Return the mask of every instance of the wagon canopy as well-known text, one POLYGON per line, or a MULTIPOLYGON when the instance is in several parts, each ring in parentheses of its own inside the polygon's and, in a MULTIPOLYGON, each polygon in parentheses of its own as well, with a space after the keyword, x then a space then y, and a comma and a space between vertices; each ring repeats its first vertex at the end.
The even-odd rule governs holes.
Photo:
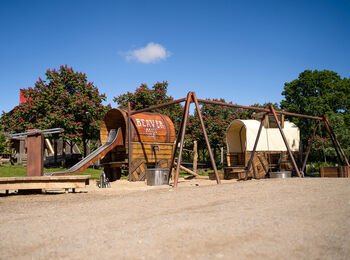
MULTIPOLYGON (((254 145, 260 125, 260 121, 256 120, 234 120, 228 128, 226 135, 227 147, 229 153, 252 151, 254 146, 254 145)), ((259 140, 258 145, 256 151, 287 151, 286 147, 284 143, 281 135, 278 128, 267 128, 263 127, 259 140)), ((292 151, 299 151, 300 139, 300 134, 299 129, 296 125, 289 121, 285 121, 283 131, 286 137, 288 143, 292 151)))

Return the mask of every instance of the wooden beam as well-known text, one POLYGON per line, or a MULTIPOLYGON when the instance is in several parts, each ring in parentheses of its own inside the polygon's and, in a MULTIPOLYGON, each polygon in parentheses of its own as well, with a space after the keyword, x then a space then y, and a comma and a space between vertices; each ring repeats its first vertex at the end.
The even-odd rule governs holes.
POLYGON ((194 141, 193 152, 194 153, 193 156, 193 170, 196 174, 197 171, 198 157, 198 148, 197 141, 194 141))
POLYGON ((131 170, 131 159, 132 161, 131 154, 131 106, 129 100, 128 103, 128 135, 128 145, 128 171, 129 181, 132 173, 131 170))
MULTIPOLYGON (((173 152, 170 164, 168 176, 168 179, 169 181, 172 175, 172 171, 174 165, 176 154, 177 149, 181 136, 183 126, 185 117, 185 113, 186 107, 188 103, 187 100, 184 107, 184 110, 181 121, 179 127, 177 137, 175 141, 175 144, 173 148, 173 152)), ((174 179, 175 179, 175 175, 174 177, 173 175, 174 179)), ((173 174, 174 175, 174 172, 173 174)))
POLYGON ((343 157, 343 158, 345 162, 346 166, 350 167, 350 165, 344 152, 340 144, 337 139, 333 130, 332 129, 326 116, 324 114, 323 119, 323 120, 325 124, 326 128, 330 135, 334 146, 338 156, 340 160, 341 161, 339 153, 337 149, 338 148, 343 157))
POLYGON ((271 104, 270 106, 270 110, 273 115, 275 119, 281 134, 283 140, 287 149, 294 168, 297 173, 298 177, 300 177, 301 179, 302 176, 299 170, 295 160, 288 143, 283 131, 281 127, 280 123, 273 106, 271 104))
MULTIPOLYGON (((178 184, 179 173, 182 157, 183 149, 184 139, 187 123, 188 118, 189 108, 191 102, 192 94, 190 91, 187 96, 186 104, 184 114, 183 124, 182 127, 181 132, 180 147, 178 159, 178 163, 176 169, 174 180, 174 187, 176 188, 178 184)), ((174 151, 174 155, 175 157, 175 153, 174 151)), ((170 170, 171 172, 171 167, 170 170)), ((175 150, 176 152, 176 149, 175 150)))
POLYGON ((317 128, 319 124, 320 121, 318 119, 315 124, 314 130, 312 136, 308 145, 307 151, 304 159, 303 165, 301 170, 304 174, 305 172, 306 164, 308 159, 309 153, 310 153, 314 138, 314 137, 316 134, 317 128))
MULTIPOLYGON (((253 150, 251 154, 251 156, 248 163, 246 172, 245 176, 245 180, 249 179, 248 178, 248 174, 251 166, 252 166, 253 160, 257 147, 258 143, 261 133, 263 127, 264 121, 266 117, 267 113, 265 113, 262 118, 260 124, 256 139, 254 145, 253 150)), ((254 178, 256 178, 255 168, 253 165, 253 168, 254 178)))
MULTIPOLYGON (((200 176, 195 172, 181 165, 180 164, 180 169, 196 177, 200 176)), ((176 161, 174 164, 177 166, 177 165, 176 161)))
POLYGON ((199 105, 195 92, 192 93, 193 98, 201 125, 204 136, 208 150, 212 166, 212 167, 214 171, 217 183, 217 184, 221 184, 221 181, 219 177, 216 165, 214 158, 209 141, 203 119, 202 114, 200 110, 199 105))

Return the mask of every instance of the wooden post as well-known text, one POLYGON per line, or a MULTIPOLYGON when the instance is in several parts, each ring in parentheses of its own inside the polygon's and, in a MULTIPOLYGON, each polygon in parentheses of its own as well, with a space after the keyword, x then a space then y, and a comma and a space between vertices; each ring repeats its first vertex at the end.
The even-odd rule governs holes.
MULTIPOLYGON (((62 155, 63 149, 63 141, 62 139, 58 139, 57 142, 57 153, 58 155, 62 155)), ((88 156, 86 154, 85 153, 84 157, 88 156)))
MULTIPOLYGON (((196 173, 197 172, 192 171, 189 169, 181 165, 180 164, 180 169, 196 177, 200 176, 196 173)), ((177 165, 176 161, 174 164, 177 166, 177 165)))
MULTIPOLYGON (((66 167, 66 140, 63 140, 62 147, 62 156, 61 165, 62 167, 66 167)), ((88 150, 90 151, 90 145, 88 150)))
POLYGON ((54 139, 54 162, 56 166, 57 164, 57 157, 58 153, 57 144, 57 136, 55 136, 54 139))
POLYGON ((128 170, 129 179, 130 181, 131 175, 133 173, 130 172, 131 168, 131 108, 129 100, 128 103, 128 145, 128 170))
POLYGON ((193 159, 193 172, 197 173, 197 170, 198 156, 197 141, 194 141, 193 154, 194 152, 193 159))
POLYGON ((49 151, 49 155, 53 155, 54 154, 54 150, 51 144, 49 139, 47 138, 45 138, 45 143, 49 151))
POLYGON ((43 165, 44 137, 43 135, 39 133, 35 134, 28 134, 27 139, 27 177, 36 176, 42 176, 43 174, 43 165))
POLYGON ((200 121, 202 128, 202 129, 206 143, 211 161, 212 166, 216 177, 217 184, 221 184, 221 181, 219 177, 215 161, 213 155, 210 145, 206 130, 202 116, 199 106, 197 98, 195 92, 192 93, 193 100, 196 106, 196 108, 200 121))
POLYGON ((25 139, 21 139, 19 142, 19 152, 17 157, 18 163, 18 164, 22 165, 23 161, 24 158, 26 153, 25 152, 25 145, 26 141, 25 139))
MULTIPOLYGON (((187 99, 188 101, 188 97, 187 96, 186 102, 184 108, 184 112, 182 116, 181 122, 180 123, 178 132, 177 137, 176 139, 174 148, 172 152, 172 156, 169 171, 168 177, 169 181, 172 176, 175 181, 175 174, 173 173, 173 169, 175 160, 176 152, 181 136, 183 126, 185 117, 185 113, 186 107, 188 104, 187 99)), ((189 91, 188 95, 190 93, 189 91)))
POLYGON ((224 151, 223 147, 220 147, 220 156, 221 154, 220 162, 223 167, 224 159, 224 151))
POLYGON ((286 138, 282 129, 279 121, 275 111, 272 105, 270 105, 270 109, 274 117, 281 134, 283 140, 285 144, 289 154, 290 159, 291 157, 292 163, 294 168, 297 173, 298 177, 300 177, 301 179, 302 176, 299 170, 295 160, 288 143, 286 138))
MULTIPOLYGON (((331 132, 329 128, 329 126, 326 122, 325 120, 324 122, 325 126, 328 133, 330 137, 335 150, 337 155, 337 157, 340 163, 342 163, 342 160, 336 144, 331 132)), ((325 154, 324 155, 325 157, 325 154)))
MULTIPOLYGON (((91 153, 91 141, 89 140, 87 140, 86 145, 86 154, 83 156, 86 157, 91 153)), ((62 152, 64 150, 64 146, 62 146, 62 152)))
POLYGON ((306 166, 306 165, 308 158, 313 142, 314 137, 316 133, 317 129, 318 126, 320 121, 318 119, 315 124, 314 130, 312 136, 308 145, 306 154, 304 160, 303 165, 301 170, 304 174, 306 166))
MULTIPOLYGON (((248 178, 248 174, 251 166, 253 162, 253 160, 257 146, 261 133, 264 123, 265 118, 267 114, 268 113, 265 113, 262 118, 260 124, 256 139, 254 145, 253 150, 251 154, 251 156, 248 163, 246 172, 245 176, 245 180, 249 179, 248 178)), ((255 170, 253 165, 253 170, 254 178, 256 178, 256 175, 255 170)))
MULTIPOLYGON (((187 96, 186 104, 184 114, 184 119, 181 131, 181 133, 180 148, 178 158, 174 180, 174 187, 176 188, 178 184, 179 172, 182 159, 183 148, 185 132, 186 130, 187 120, 188 118, 189 108, 191 101, 192 94, 190 91, 187 96)), ((175 156, 175 153, 174 154, 175 156)))

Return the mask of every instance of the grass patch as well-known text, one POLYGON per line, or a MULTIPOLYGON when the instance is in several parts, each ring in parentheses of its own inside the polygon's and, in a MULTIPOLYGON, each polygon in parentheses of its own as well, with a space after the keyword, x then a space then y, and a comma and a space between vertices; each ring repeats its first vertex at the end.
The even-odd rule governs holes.
MULTIPOLYGON (((0 168, 0 177, 25 177, 26 175, 26 168, 25 166, 17 165, 11 165, 10 163, 6 163, 1 165, 0 168)), ((90 175, 92 180, 93 179, 100 179, 100 175, 102 171, 102 169, 97 169, 89 168, 77 174, 74 175, 90 175)), ((48 168, 44 168, 44 173, 47 172, 54 172, 63 171, 67 170, 67 168, 59 167, 50 167, 48 168)), ((201 176, 208 176, 209 171, 210 172, 214 172, 211 170, 208 170, 204 171, 198 171, 197 173, 201 176)), ((191 175, 183 171, 180 171, 179 177, 187 177, 191 175)), ((123 175, 122 175, 121 179, 127 179, 127 176, 123 175)))
MULTIPOLYGON (((25 177, 26 175, 26 167, 24 166, 19 165, 3 164, 0 168, 0 177, 25 177)), ((97 169, 89 168, 77 174, 74 175, 91 175, 91 179, 99 179, 102 171, 102 169, 97 169)), ((67 168, 57 167, 52 167, 48 168, 44 168, 44 173, 47 172, 54 172, 67 170, 67 168)))

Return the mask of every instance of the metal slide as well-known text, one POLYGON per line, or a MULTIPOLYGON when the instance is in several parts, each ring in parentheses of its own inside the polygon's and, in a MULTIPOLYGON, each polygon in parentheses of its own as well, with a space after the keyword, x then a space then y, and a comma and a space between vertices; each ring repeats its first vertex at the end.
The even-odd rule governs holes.
POLYGON ((118 130, 114 129, 111 129, 107 140, 103 145, 98 148, 86 157, 73 166, 67 170, 65 171, 44 173, 45 176, 64 175, 74 174, 84 170, 87 168, 110 151, 115 147, 119 145, 123 145, 123 138, 121 128, 118 128, 118 130))

